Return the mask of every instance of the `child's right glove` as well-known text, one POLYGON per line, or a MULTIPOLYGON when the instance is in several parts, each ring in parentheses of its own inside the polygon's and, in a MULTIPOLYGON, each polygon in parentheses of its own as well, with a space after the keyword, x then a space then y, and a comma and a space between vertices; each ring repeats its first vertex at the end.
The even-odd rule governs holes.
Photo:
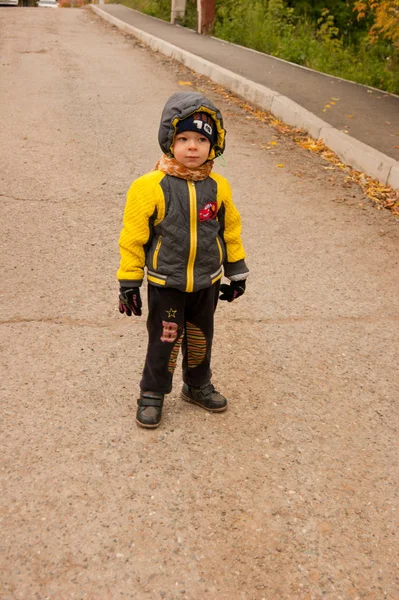
POLYGON ((128 316, 134 315, 139 316, 142 314, 142 309, 141 311, 142 304, 139 287, 130 288, 126 288, 120 287, 119 304, 119 311, 122 315, 124 313, 128 316))
POLYGON ((219 300, 226 300, 229 302, 231 302, 240 296, 244 294, 246 286, 246 279, 238 281, 231 281, 229 285, 227 284, 223 284, 220 286, 220 290, 222 293, 219 300))

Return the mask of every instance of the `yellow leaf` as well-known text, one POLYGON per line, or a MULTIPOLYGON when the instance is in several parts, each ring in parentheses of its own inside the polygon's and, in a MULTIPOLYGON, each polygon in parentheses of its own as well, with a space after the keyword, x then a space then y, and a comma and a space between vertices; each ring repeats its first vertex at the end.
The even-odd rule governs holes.
POLYGON ((331 105, 335 105, 336 103, 333 101, 330 102, 331 105))
POLYGON ((332 100, 337 101, 339 101, 341 99, 333 97, 332 96, 332 100))
POLYGON ((181 85, 188 86, 193 84, 189 81, 180 81, 178 82, 180 86, 181 85))
POLYGON ((326 108, 331 108, 330 104, 326 104, 325 107, 326 108))
POLYGON ((276 141, 272 141, 267 143, 270 145, 274 145, 272 146, 277 145, 277 142, 276 141))
POLYGON ((354 118, 353 115, 346 115, 348 119, 349 118, 351 119, 354 118))
POLYGON ((321 141, 316 141, 311 138, 307 138, 309 139, 299 142, 299 144, 302 148, 307 149, 314 152, 321 152, 324 146, 323 142, 321 141))
POLYGON ((279 168, 283 168, 284 166, 284 164, 280 163, 276 166, 279 168))

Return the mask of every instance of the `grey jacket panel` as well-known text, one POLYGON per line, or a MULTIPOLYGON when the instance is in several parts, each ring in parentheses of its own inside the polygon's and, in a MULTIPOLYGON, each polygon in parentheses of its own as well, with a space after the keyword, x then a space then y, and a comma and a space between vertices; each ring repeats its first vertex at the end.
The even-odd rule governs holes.
MULTIPOLYGON (((165 198, 165 217, 160 223, 154 226, 154 233, 146 258, 146 266, 149 274, 164 281, 167 287, 173 287, 185 292, 187 283, 187 268, 189 260, 191 239, 190 226, 190 213, 189 182, 169 175, 165 175, 160 184, 165 198)), ((215 203, 217 194, 217 184, 212 178, 194 182, 196 195, 196 227, 197 235, 194 268, 194 291, 208 287, 212 284, 212 280, 221 272, 224 259, 226 254, 223 240, 220 235, 220 222, 215 218, 203 221, 198 220, 198 214, 210 203, 215 203)))
POLYGON ((119 283, 120 287, 126 288, 141 287, 143 280, 141 279, 139 280, 119 280, 119 283))
POLYGON ((224 268, 224 275, 228 278, 233 278, 237 275, 243 275, 242 279, 246 278, 245 277, 244 273, 249 273, 249 270, 246 265, 245 260, 241 260, 233 263, 225 262, 223 266, 224 268))
MULTIPOLYGON (((175 133, 175 127, 171 124, 175 119, 182 120, 195 112, 200 110, 201 107, 205 107, 212 111, 214 119, 225 134, 222 116, 219 110, 204 96, 198 92, 177 92, 171 96, 165 105, 161 117, 158 138, 159 144, 163 152, 166 154, 170 153, 175 133)), ((216 143, 213 147, 217 156, 223 153, 225 146, 225 138, 218 133, 218 138, 216 143)))

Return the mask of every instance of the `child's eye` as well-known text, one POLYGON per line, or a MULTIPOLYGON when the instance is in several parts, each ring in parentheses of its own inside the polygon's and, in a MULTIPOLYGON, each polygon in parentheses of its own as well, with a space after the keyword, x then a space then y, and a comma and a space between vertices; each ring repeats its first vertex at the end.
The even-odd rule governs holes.
POLYGON ((204 135, 204 137, 200 137, 199 140, 200 142, 204 142, 208 140, 207 139, 204 135))
POLYGON ((178 141, 185 141, 188 139, 184 136, 181 136, 181 135, 176 138, 178 141))

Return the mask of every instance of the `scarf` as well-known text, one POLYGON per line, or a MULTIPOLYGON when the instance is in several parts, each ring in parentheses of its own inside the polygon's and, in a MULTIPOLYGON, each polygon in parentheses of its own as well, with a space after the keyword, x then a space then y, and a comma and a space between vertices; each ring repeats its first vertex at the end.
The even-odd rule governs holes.
POLYGON ((208 161, 198 167, 192 169, 184 166, 178 162, 175 158, 169 157, 164 153, 153 169, 155 170, 159 170, 169 175, 183 179, 194 181, 204 180, 208 177, 213 167, 213 161, 208 161))

